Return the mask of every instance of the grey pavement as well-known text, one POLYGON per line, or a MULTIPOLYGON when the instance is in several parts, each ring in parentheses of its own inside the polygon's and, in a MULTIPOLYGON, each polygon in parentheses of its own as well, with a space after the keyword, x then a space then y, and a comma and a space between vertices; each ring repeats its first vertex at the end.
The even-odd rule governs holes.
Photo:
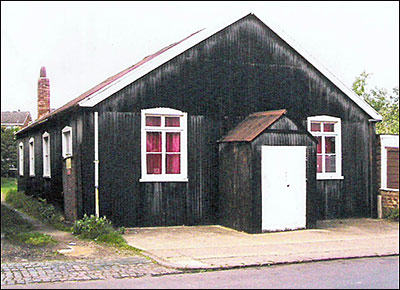
POLYGON ((213 269, 221 269, 278 264, 352 258, 399 255, 399 223, 386 220, 362 218, 364 219, 344 219, 319 221, 316 229, 257 234, 248 234, 220 226, 173 227, 161 228, 140 228, 130 229, 125 238, 130 245, 140 249, 160 264, 169 267, 186 270, 213 269))
POLYGON ((399 255, 399 223, 385 220, 364 218, 320 221, 315 229, 311 229, 283 232, 256 234, 248 234, 220 226, 214 226, 138 228, 128 228, 124 237, 130 245, 143 250, 143 254, 153 258, 157 263, 145 258, 137 256, 116 260, 95 260, 19 263, 1 264, 1 287, 9 285, 46 282, 78 281, 149 276, 184 273, 186 271, 227 269, 245 267, 339 259, 399 255))

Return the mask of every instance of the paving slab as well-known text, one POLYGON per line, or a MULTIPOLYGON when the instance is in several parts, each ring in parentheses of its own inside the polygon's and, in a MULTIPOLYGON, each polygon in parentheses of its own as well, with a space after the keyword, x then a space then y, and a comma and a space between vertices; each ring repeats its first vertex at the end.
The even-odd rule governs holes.
POLYGON ((395 255, 399 255, 399 223, 380 219, 347 219, 320 221, 315 229, 257 234, 250 234, 233 230, 222 226, 168 227, 136 228, 128 229, 124 237, 130 245, 142 250, 162 265, 182 269, 215 269, 303 262, 336 259, 395 255))

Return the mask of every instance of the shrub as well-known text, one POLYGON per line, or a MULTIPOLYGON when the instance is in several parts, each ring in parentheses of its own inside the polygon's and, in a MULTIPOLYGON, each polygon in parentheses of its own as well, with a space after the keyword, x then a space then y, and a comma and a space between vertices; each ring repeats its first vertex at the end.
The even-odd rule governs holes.
POLYGON ((115 246, 121 249, 135 252, 136 254, 140 254, 142 250, 140 250, 128 245, 122 235, 125 231, 125 227, 122 227, 117 230, 113 228, 111 221, 107 220, 106 217, 97 217, 93 215, 88 216, 85 214, 83 218, 79 220, 74 223, 72 233, 84 239, 90 239, 94 240, 98 242, 104 243, 110 246, 115 246))
POLYGON ((391 220, 398 221, 399 221, 399 208, 395 208, 393 209, 388 209, 387 212, 386 212, 384 217, 391 220))
POLYGON ((93 215, 87 216, 85 213, 82 219, 75 221, 72 232, 74 235, 78 235, 85 239, 95 239, 102 235, 112 234, 114 230, 112 226, 111 221, 107 220, 106 217, 97 217, 93 215))

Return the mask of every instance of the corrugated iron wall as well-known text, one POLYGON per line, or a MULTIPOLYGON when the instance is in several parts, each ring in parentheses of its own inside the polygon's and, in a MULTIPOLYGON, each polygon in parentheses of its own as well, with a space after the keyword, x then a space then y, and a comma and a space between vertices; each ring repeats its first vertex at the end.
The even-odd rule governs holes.
MULTIPOLYGON (((217 137, 217 128, 211 120, 201 116, 188 116, 188 162, 189 182, 140 182, 141 172, 141 162, 140 113, 102 112, 99 116, 99 147, 100 175, 99 179, 100 215, 110 218, 117 225, 132 226, 162 226, 207 224, 216 222, 217 205, 215 200, 218 186, 218 175, 214 171, 217 167, 217 149, 212 143, 217 137)), ((89 189, 86 193, 93 196, 94 192, 89 189)), ((94 202, 93 198, 89 198, 88 202, 94 202)))

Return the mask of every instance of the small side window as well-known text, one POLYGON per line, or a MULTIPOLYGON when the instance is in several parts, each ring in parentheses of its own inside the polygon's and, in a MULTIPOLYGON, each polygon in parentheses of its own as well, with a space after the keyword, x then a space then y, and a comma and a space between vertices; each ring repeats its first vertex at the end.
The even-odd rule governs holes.
POLYGON ((51 176, 50 163, 50 137, 49 133, 45 132, 42 136, 43 150, 43 176, 45 177, 49 177, 51 176))
POLYGON ((35 152, 34 143, 34 139, 33 137, 29 139, 29 175, 31 176, 35 176, 35 152))
POLYGON ((62 154, 63 158, 67 158, 72 156, 72 128, 68 126, 67 126, 62 129, 62 154))
POLYGON ((18 149, 19 153, 19 162, 18 166, 19 170, 19 175, 22 176, 24 175, 24 146, 22 142, 20 142, 19 145, 19 151, 18 149))

